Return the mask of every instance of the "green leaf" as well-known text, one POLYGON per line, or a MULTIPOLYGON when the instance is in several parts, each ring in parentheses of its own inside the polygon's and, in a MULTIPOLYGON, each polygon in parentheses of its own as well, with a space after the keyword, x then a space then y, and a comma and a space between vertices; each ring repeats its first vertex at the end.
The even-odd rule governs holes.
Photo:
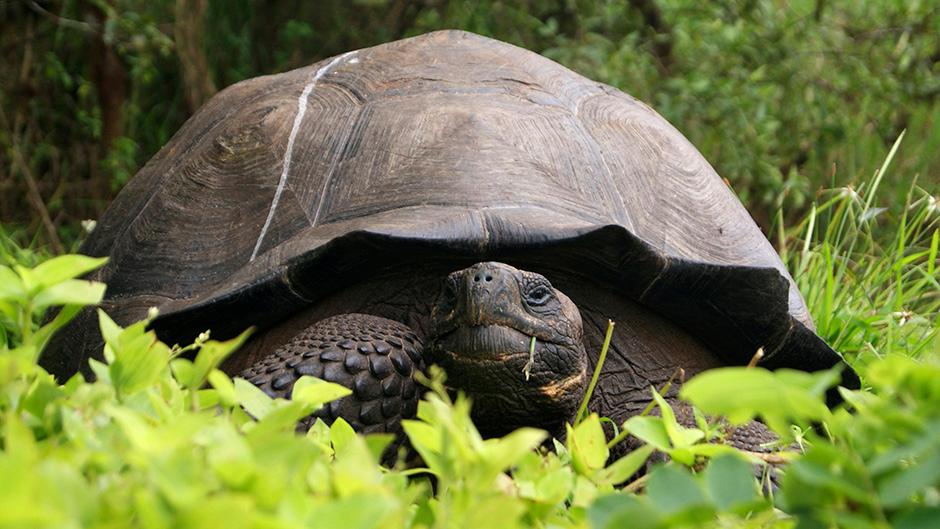
POLYGON ((598 471, 595 476, 595 482, 600 484, 617 485, 624 482, 639 471, 644 465, 649 457, 655 449, 652 445, 648 444, 632 451, 605 468, 598 471))
POLYGON ((320 379, 310 376, 302 376, 295 383, 292 389, 291 399, 295 401, 302 402, 309 406, 312 410, 318 408, 324 404, 352 394, 350 389, 338 384, 324 381, 320 379))
POLYGON ((683 386, 680 392, 681 396, 708 414, 725 416, 732 424, 743 424, 759 416, 780 436, 790 436, 789 426, 793 423, 826 420, 830 413, 824 402, 823 383, 831 378, 828 373, 812 374, 783 369, 773 372, 761 368, 729 367, 708 370, 694 377, 683 386))
POLYGON ((168 364, 171 352, 166 345, 158 341, 154 333, 144 333, 142 324, 134 324, 116 334, 113 322, 104 312, 99 310, 99 324, 113 358, 108 368, 110 380, 118 394, 126 397, 153 385, 168 364))
POLYGON ((80 280, 67 280, 44 289, 34 297, 34 307, 38 310, 55 305, 97 305, 104 296, 106 285, 102 283, 80 280))
POLYGON ((588 515, 591 527, 597 529, 619 529, 623 528, 638 529, 650 529, 663 527, 660 514, 650 506, 646 498, 624 493, 617 493, 598 498, 589 508, 588 515))
POLYGON ((646 416, 634 416, 627 420, 623 425, 623 429, 627 431, 632 435, 662 451, 668 451, 671 447, 668 433, 661 418, 646 416))
POLYGON ((209 340, 202 344, 197 354, 193 363, 193 369, 189 378, 184 385, 188 387, 199 387, 204 384, 209 373, 220 365, 222 361, 238 349, 247 339, 253 331, 253 329, 248 329, 236 337, 230 340, 222 342, 209 340))
POLYGON ((878 486, 878 494, 882 504, 888 507, 900 507, 910 500, 915 494, 940 483, 940 449, 936 445, 929 456, 918 461, 909 467, 901 469, 895 473, 883 479, 878 486))
POLYGON ((441 449, 441 435, 436 429, 426 422, 415 420, 403 420, 402 423, 403 428, 411 443, 424 459, 428 459, 434 454, 440 453, 441 449))
POLYGON ((662 416, 662 422, 673 447, 688 447, 704 437, 704 432, 697 429, 691 429, 685 428, 679 424, 671 407, 655 388, 652 391, 653 397, 659 408, 662 416))
POLYGON ((209 373, 208 378, 209 383, 218 393, 221 403, 230 407, 238 404, 238 396, 233 382, 225 373, 215 368, 209 373))
POLYGON ((0 264, 0 300, 12 300, 25 302, 26 298, 26 293, 25 288, 19 276, 10 268, 0 264))
POLYGON ((266 394, 259 388, 253 384, 242 378, 238 377, 233 380, 238 403, 253 417, 257 420, 263 419, 269 413, 273 410, 274 404, 273 399, 266 394))
POLYGON ((104 310, 98 308, 97 312, 99 321, 99 326, 102 336, 106 343, 117 343, 120 335, 122 331, 121 327, 116 324, 104 310))
POLYGON ((55 257, 44 262, 32 269, 40 288, 46 288, 83 275, 102 266, 107 262, 108 258, 97 258, 76 254, 68 254, 55 257))
POLYGON ((253 441, 262 442, 267 438, 272 436, 276 432, 292 432, 296 430, 297 423, 303 418, 309 414, 310 410, 304 403, 292 401, 276 400, 271 410, 258 420, 248 433, 249 438, 253 441))
POLYGON ((737 456, 729 454, 724 454, 713 458, 708 464, 703 473, 703 478, 706 488, 713 503, 722 511, 731 511, 743 506, 743 512, 737 511, 744 515, 761 498, 754 475, 754 466, 737 456))
POLYGON ((940 525, 940 507, 930 507, 916 506, 910 510, 902 512, 891 520, 891 527, 894 529, 937 529, 940 525))
POLYGON ((200 529, 208 527, 224 527, 228 529, 248 529, 254 525, 252 520, 255 507, 252 498, 229 495, 216 497, 208 497, 180 513, 180 527, 184 529, 200 529))
POLYGON ((568 437, 568 449, 571 454, 575 470, 584 475, 591 475, 594 471, 603 467, 609 455, 606 438, 597 413, 593 413, 572 429, 570 425, 567 425, 568 437))
POLYGON ((330 437, 334 449, 338 454, 353 443, 356 436, 354 429, 343 418, 339 417, 333 423, 330 427, 330 437))
POLYGON ((191 386, 190 382, 193 377, 194 367, 192 361, 186 358, 174 358, 170 363, 171 370, 175 379, 180 383, 181 387, 187 388, 191 386))
POLYGON ((312 510, 307 517, 306 522, 300 525, 314 529, 375 529, 380 528, 386 515, 395 507, 392 499, 368 494, 362 494, 324 503, 312 510))
POLYGON ((484 460, 496 471, 502 471, 516 464, 523 455, 536 448, 548 436, 546 431, 530 428, 520 428, 501 438, 488 439, 484 443, 484 460))
POLYGON ((692 475, 677 465, 662 465, 652 472, 647 487, 648 497, 657 508, 668 514, 673 514, 703 506, 708 504, 705 495, 692 475))

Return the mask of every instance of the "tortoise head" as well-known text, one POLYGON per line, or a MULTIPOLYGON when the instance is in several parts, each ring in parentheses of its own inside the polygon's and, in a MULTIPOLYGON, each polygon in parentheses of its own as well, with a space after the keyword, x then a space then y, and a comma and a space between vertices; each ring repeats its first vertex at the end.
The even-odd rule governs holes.
POLYGON ((555 431, 572 418, 583 395, 587 377, 587 358, 582 341, 582 320, 577 307, 566 295, 554 288, 544 276, 495 262, 484 262, 449 274, 432 313, 427 359, 444 367, 448 377, 447 386, 467 392, 474 400, 473 416, 484 435, 499 435, 521 426, 536 426, 555 431))

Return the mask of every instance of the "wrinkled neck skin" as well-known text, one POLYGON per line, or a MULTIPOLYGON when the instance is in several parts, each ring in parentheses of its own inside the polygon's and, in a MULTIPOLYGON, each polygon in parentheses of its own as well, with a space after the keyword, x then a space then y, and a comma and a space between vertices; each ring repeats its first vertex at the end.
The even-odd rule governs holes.
POLYGON ((426 353, 428 362, 441 365, 447 374, 447 386, 468 394, 473 400, 473 420, 484 436, 503 435, 521 426, 540 427, 559 437, 563 434, 565 422, 572 422, 587 383, 588 358, 584 348, 581 316, 575 304, 541 275, 517 269, 502 263, 486 262, 449 274, 432 311, 426 353))

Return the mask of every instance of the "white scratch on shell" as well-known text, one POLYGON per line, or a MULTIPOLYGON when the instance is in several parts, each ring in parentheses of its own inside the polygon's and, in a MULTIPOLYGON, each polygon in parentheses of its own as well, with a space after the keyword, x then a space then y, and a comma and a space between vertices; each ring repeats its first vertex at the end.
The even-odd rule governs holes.
MULTIPOLYGON (((319 80, 335 66, 357 52, 351 51, 337 57, 321 68, 317 70, 298 98, 298 107, 289 136, 282 164, 282 169, 277 187, 266 219, 249 260, 253 261, 257 256, 264 237, 269 229, 282 193, 286 185, 289 173, 295 139, 303 120, 306 110, 308 97, 319 80)), ((349 62, 354 64, 358 62, 358 58, 353 57, 349 62)))

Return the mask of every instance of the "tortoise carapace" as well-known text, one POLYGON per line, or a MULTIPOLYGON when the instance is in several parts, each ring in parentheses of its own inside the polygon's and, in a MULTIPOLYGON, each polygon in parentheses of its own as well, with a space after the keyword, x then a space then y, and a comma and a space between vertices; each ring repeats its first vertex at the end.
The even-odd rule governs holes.
MULTIPOLYGON (((242 81, 210 99, 124 188, 81 249, 86 254, 111 258, 92 278, 109 284, 103 308, 122 325, 143 318, 152 305, 160 309, 153 326, 164 341, 185 343, 206 329, 223 339, 254 325, 259 331, 223 368, 246 376, 273 394, 287 395, 295 378, 307 373, 350 385, 355 393, 319 412, 326 417, 342 416, 364 431, 393 429, 416 409, 414 372, 433 362, 445 366, 450 384, 471 394, 478 426, 490 435, 528 424, 556 431, 571 417, 597 358, 608 319, 619 322, 590 407, 618 422, 646 407, 651 392, 682 366, 688 375, 716 366, 746 364, 760 347, 766 352, 762 366, 820 370, 842 361, 815 333, 804 303, 778 256, 726 184, 678 131, 643 103, 611 87, 587 79, 543 57, 508 44, 459 31, 442 31, 344 54, 298 70, 242 81)), ((94 314, 88 310, 56 337, 42 357, 43 365, 60 378, 87 368, 87 358, 102 356, 94 314)), ((844 369, 843 384, 858 385, 853 371, 844 369)))

